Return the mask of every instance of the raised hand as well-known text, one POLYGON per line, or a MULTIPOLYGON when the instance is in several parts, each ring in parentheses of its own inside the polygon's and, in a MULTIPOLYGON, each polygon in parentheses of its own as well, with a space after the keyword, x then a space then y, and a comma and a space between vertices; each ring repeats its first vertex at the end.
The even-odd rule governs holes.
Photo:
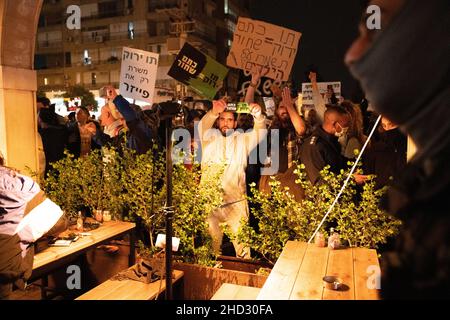
POLYGON ((284 87, 282 93, 282 104, 286 107, 291 107, 295 104, 294 103, 292 99, 290 89, 289 87, 284 87))
POLYGON ((254 118, 259 119, 262 115, 261 107, 257 104, 256 103, 252 103, 251 102, 250 107, 251 114, 254 118))
POLYGON ((221 113, 227 108, 227 102, 226 104, 225 100, 222 99, 220 100, 215 100, 213 101, 213 105, 212 112, 217 116, 221 113))
POLYGON ((117 96, 117 94, 114 87, 111 85, 106 85, 105 88, 107 96, 106 95, 107 99, 114 100, 117 96))
POLYGON ((313 83, 317 82, 317 75, 316 73, 311 71, 309 74, 309 78, 312 84, 313 83))

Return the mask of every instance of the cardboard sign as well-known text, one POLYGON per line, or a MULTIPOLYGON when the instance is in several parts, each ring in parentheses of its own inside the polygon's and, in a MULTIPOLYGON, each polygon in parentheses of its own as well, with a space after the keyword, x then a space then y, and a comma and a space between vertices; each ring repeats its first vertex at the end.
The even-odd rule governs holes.
POLYGON ((122 96, 133 99, 150 103, 153 103, 153 97, 155 89, 159 55, 154 53, 132 48, 125 47, 123 48, 120 81, 120 85, 119 90, 122 96))
MULTIPOLYGON (((255 95, 258 95, 264 97, 272 97, 273 93, 271 89, 272 85, 277 85, 275 86, 281 87, 285 82, 279 80, 275 80, 265 77, 261 77, 260 81, 257 86, 255 91, 255 95)), ((251 75, 249 71, 241 71, 239 76, 238 89, 239 89, 238 94, 244 96, 245 96, 247 90, 251 82, 251 75)))
MULTIPOLYGON (((317 82, 320 94, 321 94, 324 98, 327 91, 328 86, 332 87, 337 99, 341 96, 341 82, 317 82)), ((303 105, 312 105, 314 104, 313 99, 312 84, 310 83, 302 83, 302 85, 303 105)))
POLYGON ((285 28, 264 22, 247 18, 239 17, 236 29, 234 33, 233 42, 227 61, 228 66, 244 70, 252 70, 256 67, 263 68, 262 74, 271 79, 283 81, 287 81, 289 77, 296 55, 301 33, 285 28))
POLYGON ((223 83, 223 80, 228 72, 228 69, 217 61, 201 52, 188 43, 185 43, 176 58, 168 73, 168 75, 195 90, 196 92, 205 97, 212 100, 223 83))

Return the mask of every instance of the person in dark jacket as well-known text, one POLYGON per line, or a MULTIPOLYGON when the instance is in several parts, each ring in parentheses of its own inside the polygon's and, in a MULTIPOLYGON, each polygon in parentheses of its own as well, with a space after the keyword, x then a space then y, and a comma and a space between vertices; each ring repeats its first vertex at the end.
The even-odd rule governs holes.
POLYGON ((377 137, 372 139, 369 146, 363 156, 363 166, 365 174, 373 174, 376 176, 375 180, 377 189, 381 188, 387 185, 391 185, 394 180, 405 168, 407 160, 407 138, 400 130, 397 125, 394 124, 385 117, 382 117, 381 124, 377 137))
POLYGON ((314 131, 312 135, 305 140, 301 147, 300 154, 300 161, 304 164, 307 175, 312 184, 316 184, 321 181, 320 171, 327 165, 330 165, 330 171, 337 173, 345 167, 345 159, 341 154, 341 147, 338 138, 340 134, 345 132, 345 130, 350 124, 350 116, 342 107, 334 105, 328 105, 327 109, 324 116, 324 123, 314 131))
POLYGON ((347 51, 345 60, 351 72, 359 81, 375 111, 399 125, 400 130, 410 136, 416 147, 416 151, 396 182, 389 189, 384 204, 387 211, 403 221, 400 231, 396 238, 395 248, 385 253, 381 258, 381 298, 386 299, 448 299, 450 291, 450 218, 448 200, 450 192, 450 110, 449 106, 450 96, 449 78, 450 66, 448 41, 450 34, 448 23, 450 16, 448 0, 425 1, 421 0, 380 0, 375 2, 381 8, 382 29, 369 29, 365 19, 361 19, 360 34, 347 51))
POLYGON ((41 136, 43 144, 45 156, 46 163, 45 170, 45 175, 50 171, 52 167, 52 163, 56 162, 64 158, 64 149, 66 148, 68 140, 68 131, 66 126, 59 123, 57 116, 50 108, 45 109, 45 108, 40 111, 38 120, 39 122, 38 131, 41 136))

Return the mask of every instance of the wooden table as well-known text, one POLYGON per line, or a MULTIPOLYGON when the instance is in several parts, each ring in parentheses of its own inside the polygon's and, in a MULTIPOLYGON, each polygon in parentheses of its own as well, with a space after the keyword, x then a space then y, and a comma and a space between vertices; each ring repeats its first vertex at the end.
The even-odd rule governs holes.
POLYGON ((331 250, 327 248, 319 248, 314 245, 296 241, 288 241, 257 298, 259 300, 299 300, 304 299, 313 300, 374 300, 379 299, 379 291, 377 287, 376 277, 380 275, 380 269, 376 251, 371 249, 359 248, 348 248, 336 250, 331 250), (322 277, 326 276, 338 276, 349 289, 345 291, 337 291, 324 288, 322 277))
MULTIPOLYGON (((130 243, 129 266, 132 266, 135 262, 135 244, 133 231, 135 227, 134 223, 118 221, 108 221, 110 222, 105 222, 98 228, 88 232, 92 235, 82 237, 75 242, 73 242, 67 247, 50 247, 34 255, 33 270, 30 280, 30 282, 40 278, 43 278, 43 288, 48 285, 48 281, 47 277, 49 273, 60 267, 65 265, 76 259, 87 251, 113 239, 128 233, 130 234, 130 243)), ((46 298, 46 293, 44 288, 42 292, 43 298, 46 298)))

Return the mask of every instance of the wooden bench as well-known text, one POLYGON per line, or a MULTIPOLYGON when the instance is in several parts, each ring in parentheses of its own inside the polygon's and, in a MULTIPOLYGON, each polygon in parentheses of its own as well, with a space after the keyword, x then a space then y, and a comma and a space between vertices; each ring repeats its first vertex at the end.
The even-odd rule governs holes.
POLYGON ((379 299, 379 291, 376 287, 381 274, 376 250, 361 248, 350 248, 335 250, 317 247, 313 244, 295 241, 288 241, 257 298, 259 300, 296 300, 301 299, 346 300, 374 300, 379 299), (325 275, 339 277, 348 288, 344 291, 340 291, 324 288, 323 279, 325 275))
MULTIPOLYGON (((139 281, 124 279, 126 280, 111 280, 111 279, 104 282, 98 286, 82 295, 75 300, 153 300, 160 294, 165 291, 166 286, 165 279, 153 282, 148 284, 139 281)), ((173 270, 172 284, 180 283, 184 274, 183 271, 173 270)))
POLYGON ((224 283, 214 295, 210 300, 256 300, 261 288, 237 285, 236 284, 224 283))

